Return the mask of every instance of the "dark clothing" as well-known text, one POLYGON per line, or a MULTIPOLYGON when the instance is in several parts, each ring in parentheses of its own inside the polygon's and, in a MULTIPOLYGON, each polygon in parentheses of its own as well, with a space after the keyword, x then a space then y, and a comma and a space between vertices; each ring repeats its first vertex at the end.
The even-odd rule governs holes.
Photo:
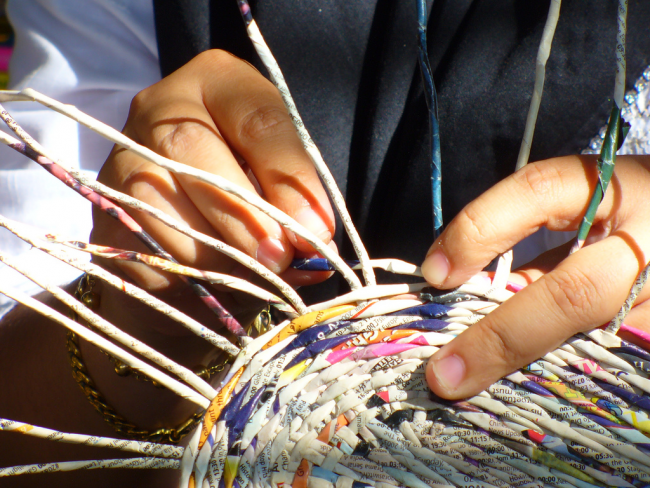
MULTIPOLYGON (((283 71, 303 119, 346 196, 349 208, 372 257, 397 257, 420 263, 432 239, 427 112, 417 65, 415 0, 326 0, 315 2, 296 0, 261 2, 251 1, 253 15, 283 71)), ((536 54, 550 3, 545 0, 436 0, 430 12, 428 48, 438 94, 442 160, 444 218, 447 223, 464 205, 514 170, 533 86, 536 54)), ((613 96, 617 1, 564 0, 548 64, 545 88, 531 155, 531 161, 580 152, 606 122, 613 96)), ((167 75, 207 48, 224 48, 264 70, 248 40, 235 0, 154 0, 162 72, 167 75)), ((632 84, 650 62, 650 1, 629 0, 627 81, 632 84)), ((350 248, 343 247, 342 256, 351 257, 350 248)))

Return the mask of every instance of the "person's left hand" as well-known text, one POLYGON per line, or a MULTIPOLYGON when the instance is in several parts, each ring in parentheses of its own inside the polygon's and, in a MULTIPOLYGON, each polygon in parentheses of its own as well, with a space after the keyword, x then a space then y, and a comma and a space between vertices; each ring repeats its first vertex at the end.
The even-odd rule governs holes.
MULTIPOLYGON (((464 398, 476 394, 500 378, 544 355, 574 334, 592 329, 610 321, 623 304, 633 282, 650 258, 650 156, 618 156, 615 172, 606 195, 598 210, 590 235, 584 248, 568 257, 569 244, 548 252, 517 271, 517 275, 531 283, 487 316, 444 347, 431 358, 427 367, 427 379, 432 390, 441 397, 452 399, 464 398)), ((455 218, 431 248, 422 266, 423 275, 434 286, 447 289, 458 286, 483 269, 491 260, 543 226, 554 231, 576 230, 585 211, 597 179, 595 158, 588 156, 569 156, 531 164, 504 180, 472 202, 455 218)), ((641 328, 647 320, 650 304, 650 287, 645 287, 624 323, 641 328)))

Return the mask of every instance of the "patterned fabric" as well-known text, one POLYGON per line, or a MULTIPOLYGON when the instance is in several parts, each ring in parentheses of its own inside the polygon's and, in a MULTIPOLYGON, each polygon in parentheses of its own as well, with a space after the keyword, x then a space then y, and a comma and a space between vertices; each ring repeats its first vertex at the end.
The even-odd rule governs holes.
MULTIPOLYGON (((625 98, 625 105, 622 111, 622 115, 625 120, 630 123, 631 127, 624 143, 618 154, 650 154, 650 138, 648 135, 650 132, 650 66, 648 66, 640 77, 636 81, 633 88, 626 93, 625 98)), ((585 154, 598 154, 602 145, 606 129, 604 125, 597 135, 590 142, 589 147, 582 151, 585 154)))

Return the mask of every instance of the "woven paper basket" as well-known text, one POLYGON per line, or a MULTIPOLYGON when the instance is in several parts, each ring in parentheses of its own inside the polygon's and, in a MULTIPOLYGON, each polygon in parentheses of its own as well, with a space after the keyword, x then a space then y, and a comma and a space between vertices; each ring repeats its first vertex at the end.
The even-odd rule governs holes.
MULTIPOLYGON (((205 412, 185 447, 57 432, 15 420, 0 419, 0 428, 57 441, 81 443, 139 453, 141 457, 96 461, 67 462, 0 468, 0 477, 28 473, 100 468, 164 468, 180 470, 180 486, 207 487, 337 488, 520 487, 589 488, 595 486, 650 486, 650 336, 621 322, 648 274, 644 270, 621 314, 608 328, 577 335, 530 365, 503 378, 475 397, 449 403, 431 393, 424 376, 427 361, 437 350, 517 293, 520 287, 508 281, 512 254, 502 256, 494 277, 476 276, 457 289, 441 294, 425 284, 376 285, 372 268, 421 277, 418 267, 398 260, 369 260, 348 215, 339 192, 298 115, 281 74, 250 15, 246 1, 239 1, 249 34, 277 86, 354 244, 366 284, 327 246, 279 210, 226 180, 163 158, 82 113, 30 90, 0 93, 0 101, 36 101, 74 119, 151 162, 177 174, 189 175, 242 198, 312 244, 324 257, 295 265, 339 270, 353 291, 331 301, 307 307, 288 285, 243 253, 186 227, 156 209, 88 179, 58 160, 23 131, 3 108, 2 117, 21 140, 0 134, 3 142, 38 162, 145 240, 144 232, 121 207, 136 208, 249 267, 277 287, 284 298, 233 277, 182 267, 152 241, 153 256, 75 242, 39 232, 0 216, 0 224, 36 247, 166 314, 233 357, 214 386, 109 324, 60 289, 28 275, 67 304, 92 327, 86 328, 0 283, 1 292, 33 308, 108 352, 118 360, 200 406, 205 412), (139 261, 195 279, 226 285, 263 299, 285 319, 249 338, 235 319, 217 304, 210 305, 240 342, 233 344, 209 329, 95 265, 75 261, 65 250, 71 247, 101 256, 139 261), (142 362, 121 346, 128 346, 160 367, 142 362)), ((611 118, 600 163, 613 166, 621 122, 619 109, 611 118)), ((539 57, 547 57, 560 3, 553 1, 539 57)), ((619 15, 619 41, 625 34, 626 1, 619 15)), ((533 102, 527 130, 529 146, 537 110, 533 102)), ((419 1, 420 35, 424 38, 425 3, 419 1)), ((436 98, 424 62, 425 81, 432 103, 436 98)), ((438 121, 432 108, 434 164, 438 121)), ((21 271, 21 265, 0 253, 1 260, 21 271)), ((208 292, 191 280, 199 294, 208 292)))

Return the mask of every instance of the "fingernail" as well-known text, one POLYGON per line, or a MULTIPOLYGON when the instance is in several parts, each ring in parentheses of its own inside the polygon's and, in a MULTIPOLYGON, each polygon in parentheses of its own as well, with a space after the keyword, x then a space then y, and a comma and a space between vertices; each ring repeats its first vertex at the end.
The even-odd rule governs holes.
POLYGON ((331 239, 332 235, 329 228, 321 218, 310 206, 302 210, 295 216, 295 220, 323 241, 327 242, 331 239))
POLYGON ((277 273, 281 271, 279 264, 285 257, 287 252, 284 246, 280 240, 274 238, 266 237, 259 242, 258 248, 256 254, 256 259, 263 265, 275 273, 277 273))
POLYGON ((426 258, 422 265, 421 270, 426 281, 434 285, 442 285, 446 280, 450 270, 449 262, 445 254, 440 250, 436 250, 426 258))
POLYGON ((453 392, 461 383, 465 376, 465 364, 462 358, 454 354, 439 360, 433 360, 430 362, 432 371, 435 376, 437 383, 443 388, 449 392, 453 392))

